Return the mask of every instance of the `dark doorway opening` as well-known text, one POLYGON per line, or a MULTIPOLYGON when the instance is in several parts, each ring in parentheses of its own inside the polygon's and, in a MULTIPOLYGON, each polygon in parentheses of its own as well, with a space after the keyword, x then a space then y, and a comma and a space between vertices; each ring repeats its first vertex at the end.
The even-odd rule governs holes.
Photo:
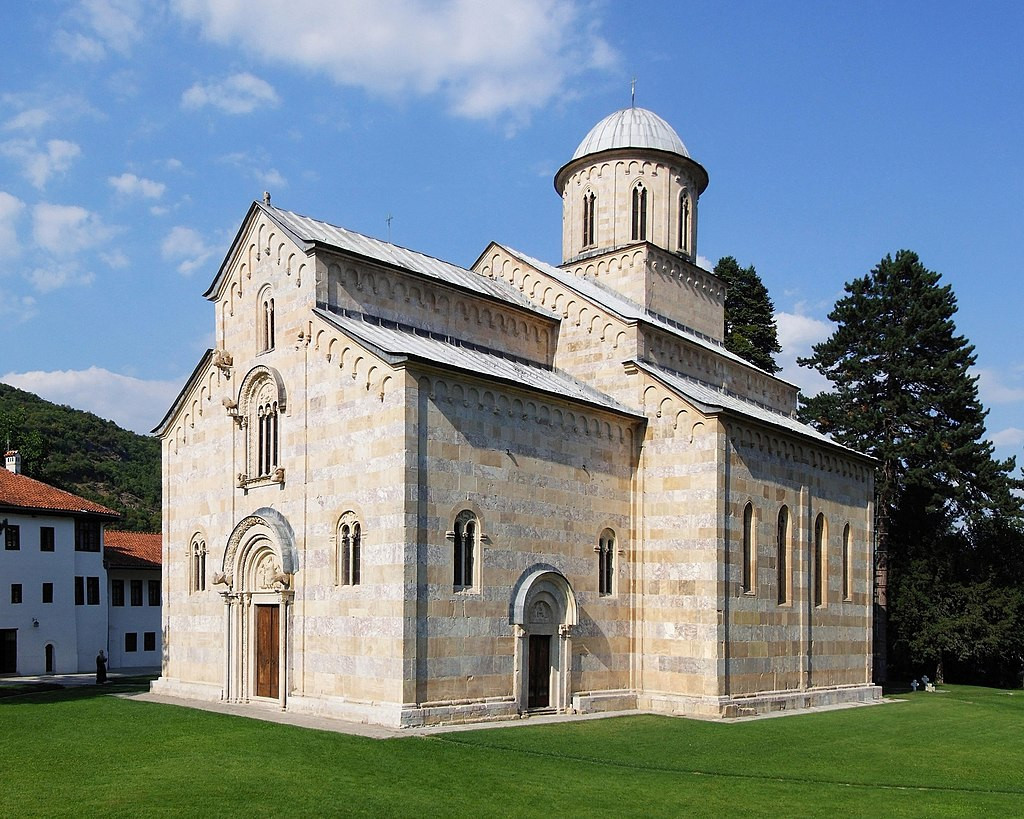
POLYGON ((550 706, 551 650, 551 635, 529 635, 528 683, 528 691, 527 704, 528 708, 546 708, 550 706))

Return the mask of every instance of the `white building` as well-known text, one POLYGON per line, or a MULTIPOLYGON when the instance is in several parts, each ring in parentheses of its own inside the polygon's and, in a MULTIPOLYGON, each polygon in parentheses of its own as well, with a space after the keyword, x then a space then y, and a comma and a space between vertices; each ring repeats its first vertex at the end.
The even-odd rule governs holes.
MULTIPOLYGON (((119 517, 118 513, 101 505, 22 475, 20 454, 13 451, 6 454, 6 469, 0 471, 0 523, 4 547, 0 552, 0 674, 34 675, 94 671, 96 654, 102 649, 112 656, 111 668, 121 666, 122 651, 113 652, 107 634, 155 631, 156 650, 122 664, 136 666, 159 664, 159 605, 126 608, 127 618, 119 613, 111 617, 107 562, 111 562, 111 578, 142 579, 144 602, 149 603, 148 579, 156 578, 156 597, 159 601, 159 535, 157 539, 157 564, 149 563, 145 578, 140 568, 125 568, 119 552, 104 554, 105 526, 119 517)), ((139 649, 146 643, 139 637, 139 649)))

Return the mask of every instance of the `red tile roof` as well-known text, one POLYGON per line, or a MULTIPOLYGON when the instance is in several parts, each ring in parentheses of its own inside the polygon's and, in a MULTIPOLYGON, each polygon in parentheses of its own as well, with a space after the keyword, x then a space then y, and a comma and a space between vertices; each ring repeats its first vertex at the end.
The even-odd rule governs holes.
POLYGON ((105 561, 107 566, 113 568, 138 568, 143 569, 160 568, 162 560, 162 536, 158 534, 150 534, 135 532, 109 530, 105 530, 104 541, 105 561))
POLYGON ((92 501, 48 485, 23 475, 0 468, 0 509, 35 511, 51 511, 63 513, 85 513, 116 517, 120 517, 119 513, 92 501))

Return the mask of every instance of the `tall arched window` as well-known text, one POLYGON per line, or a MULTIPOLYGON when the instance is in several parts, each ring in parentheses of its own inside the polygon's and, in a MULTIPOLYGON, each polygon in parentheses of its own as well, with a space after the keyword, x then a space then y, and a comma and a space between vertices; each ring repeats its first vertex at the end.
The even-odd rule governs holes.
POLYGON ((851 553, 851 544, 850 525, 846 524, 843 534, 842 561, 842 580, 843 596, 844 600, 852 600, 851 553))
POLYGON ((601 534, 597 548, 598 554, 599 594, 603 596, 608 596, 614 594, 614 558, 616 542, 614 532, 606 528, 601 534))
POLYGON ((779 604, 789 603, 789 587, 790 583, 789 554, 790 531, 789 512, 787 506, 783 506, 780 510, 778 518, 777 539, 777 570, 778 600, 779 604))
POLYGON ((678 248, 685 253, 689 251, 690 215, 690 204, 688 192, 684 190, 680 195, 679 202, 678 237, 678 248))
POLYGON ((275 345, 275 325, 273 292, 269 286, 263 288, 260 292, 258 300, 259 308, 259 317, 258 321, 260 348, 263 352, 273 349, 275 345))
POLYGON ((744 593, 752 593, 754 589, 754 578, 755 574, 753 534, 753 511, 752 504, 748 502, 744 508, 742 538, 742 589, 744 593))
POLYGON ((346 513, 339 524, 337 538, 340 561, 340 581, 342 585, 359 585, 361 578, 361 526, 352 513, 346 513))
POLYGON ((592 246, 596 243, 595 222, 596 200, 596 196, 593 191, 589 191, 584 194, 583 201, 583 228, 582 245, 584 248, 592 246))
POLYGON ((815 519, 814 532, 813 575, 813 598, 815 606, 822 606, 827 600, 827 585, 826 556, 825 552, 827 539, 825 518, 820 512, 815 519))
POLYGON ((198 535, 193 538, 190 548, 190 592, 202 591, 206 589, 206 546, 205 541, 198 535))
POLYGON ((278 466, 278 402, 274 400, 268 400, 257 405, 258 432, 258 446, 257 477, 269 477, 278 466))
POLYGON ((453 535, 454 542, 453 551, 454 564, 453 583, 456 589, 464 589, 471 588, 476 585, 475 580, 476 546, 478 538, 478 522, 475 515, 467 510, 462 512, 456 517, 453 535))
POLYGON ((639 181, 634 187, 632 193, 632 229, 631 234, 632 240, 646 240, 647 211, 647 203, 648 199, 646 187, 639 181))

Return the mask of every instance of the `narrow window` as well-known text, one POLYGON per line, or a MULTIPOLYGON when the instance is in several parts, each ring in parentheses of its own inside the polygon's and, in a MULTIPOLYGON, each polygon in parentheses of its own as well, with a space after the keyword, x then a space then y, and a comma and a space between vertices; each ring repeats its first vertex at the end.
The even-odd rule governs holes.
POLYGON ((598 563, 599 585, 599 594, 603 596, 613 595, 615 541, 615 536, 613 530, 607 529, 600 535, 598 550, 599 556, 598 563))
POLYGON ((684 252, 688 252, 689 241, 690 209, 689 197, 687 192, 683 191, 680 196, 679 201, 678 242, 679 249, 684 252))
POLYGON ((148 606, 161 606, 161 581, 153 579, 148 581, 148 606))
POLYGON ((348 519, 339 526, 339 545, 341 561, 341 584, 346 585, 359 585, 361 576, 361 528, 358 522, 348 519))
POLYGON ((843 598, 848 601, 852 599, 851 555, 851 547, 850 525, 846 524, 843 534, 842 567, 842 576, 843 598))
POLYGON ((44 604, 53 602, 53 582, 44 582, 42 585, 42 597, 41 599, 44 604))
POLYGON ((646 240, 647 209, 647 192, 642 183, 638 183, 633 189, 632 196, 632 240, 646 240))
POLYGON ((753 513, 752 504, 748 502, 744 508, 743 519, 742 544, 742 591, 748 594, 753 592, 754 562, 753 544, 752 537, 753 513))
POLYGON ((100 552, 100 525, 97 521, 81 520, 76 520, 75 525, 75 551, 100 552))
POLYGON ((22 604, 22 584, 17 583, 15 584, 11 584, 11 604, 22 604))
POLYGON ((144 641, 143 650, 151 652, 156 650, 155 632, 144 632, 144 641))
POLYGON ((789 516, 788 507, 783 506, 779 512, 778 521, 777 550, 777 569, 778 601, 780 605, 789 602, 789 569, 788 562, 789 540, 789 516))
POLYGON ((453 580, 454 586, 458 589, 470 588, 474 586, 474 575, 475 551, 478 523, 472 512, 464 511, 458 515, 455 522, 454 537, 454 575, 453 580))
POLYGON ((5 528, 5 550, 20 550, 20 525, 7 524, 5 528))
POLYGON ((75 576, 74 589, 75 605, 85 605, 85 578, 81 576, 75 576))
POLYGON ((138 647, 137 633, 125 633, 125 652, 128 653, 137 651, 138 647))
POLYGON ((596 241, 595 228, 595 215, 596 195, 591 191, 584 194, 583 201, 583 239, 582 246, 586 248, 594 245, 596 241))
POLYGON ((86 578, 87 605, 99 605, 100 601, 99 581, 99 577, 90 577, 92 576, 86 578))
MULTIPOLYGON (((190 589, 192 593, 205 590, 206 586, 206 550, 205 541, 198 537, 193 539, 190 550, 190 589)), ((159 581, 150 581, 157 583, 157 593, 159 596, 159 581)))
POLYGON ((141 606, 143 602, 143 598, 142 579, 133 579, 130 581, 131 599, 131 606, 141 606))
POLYGON ((125 604, 125 596, 124 579, 112 579, 111 584, 111 607, 123 607, 125 604))
POLYGON ((40 528, 40 551, 47 552, 54 552, 55 536, 55 532, 54 527, 45 526, 40 528))
POLYGON ((813 577, 813 583, 814 587, 813 596, 815 606, 822 606, 827 599, 825 588, 827 581, 825 566, 825 518, 820 512, 815 520, 814 532, 813 577))

